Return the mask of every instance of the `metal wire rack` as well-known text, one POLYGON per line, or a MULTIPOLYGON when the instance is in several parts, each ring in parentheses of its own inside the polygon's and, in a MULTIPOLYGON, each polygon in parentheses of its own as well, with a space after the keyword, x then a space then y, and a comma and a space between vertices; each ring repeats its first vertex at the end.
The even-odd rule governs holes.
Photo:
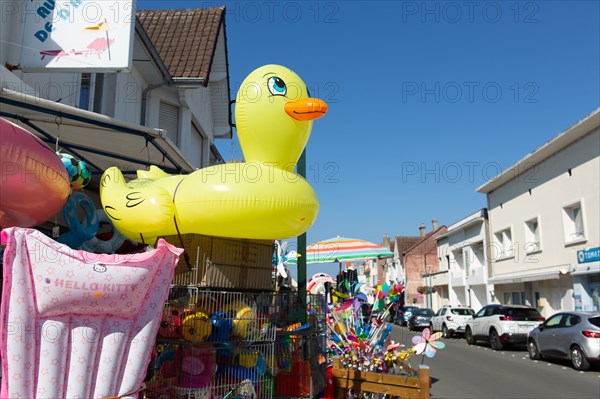
POLYGON ((186 287, 173 287, 164 309, 158 335, 163 338, 180 339, 190 342, 233 342, 237 341, 254 342, 274 341, 277 329, 296 328, 300 325, 308 324, 311 330, 317 331, 323 328, 327 306, 323 295, 307 295, 305 307, 298 306, 299 297, 297 292, 281 293, 262 293, 232 292, 205 290, 191 286, 186 287))
POLYGON ((311 397, 311 392, 320 392, 324 384, 323 357, 325 342, 323 335, 327 306, 324 295, 309 295, 302 297, 296 292, 264 292, 260 293, 220 291, 210 290, 195 286, 173 286, 165 305, 157 339, 156 351, 148 371, 147 389, 145 395, 146 399, 190 399, 241 398, 264 399, 292 397, 311 397))
POLYGON ((256 342, 275 341, 275 326, 271 320, 272 309, 261 305, 257 298, 259 294, 236 292, 229 292, 202 290, 196 287, 173 287, 165 307, 159 330, 159 337, 182 340, 193 343, 210 342, 256 342))
POLYGON ((212 344, 197 344, 159 340, 154 358, 149 367, 144 398, 149 399, 207 399, 228 398, 269 399, 273 397, 273 387, 275 366, 274 343, 265 343, 246 345, 234 345, 226 343, 212 344))

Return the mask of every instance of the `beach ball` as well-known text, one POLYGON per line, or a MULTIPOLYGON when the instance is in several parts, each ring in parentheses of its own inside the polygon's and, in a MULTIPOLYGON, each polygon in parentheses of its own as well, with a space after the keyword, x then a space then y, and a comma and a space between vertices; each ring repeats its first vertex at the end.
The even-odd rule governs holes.
POLYGON ((257 318, 256 313, 254 308, 247 306, 238 310, 235 317, 233 321, 234 335, 243 338, 251 336, 257 334, 257 318))
POLYGON ((182 313, 180 309, 175 306, 169 306, 163 310, 163 314, 161 322, 159 326, 159 334, 164 337, 177 338, 181 337, 181 325, 182 321, 181 319, 182 313))
POLYGON ((67 171, 69 179, 71 184, 73 184, 74 180, 79 177, 79 162, 76 158, 69 154, 64 153, 60 153, 59 156, 61 160, 67 171))
POLYGON ((217 341, 221 342, 230 340, 233 329, 233 324, 231 318, 225 312, 221 311, 217 311, 212 314, 210 318, 212 326, 212 331, 210 335, 210 341, 217 341))
POLYGON ((91 178, 91 173, 88 168, 86 163, 80 160, 78 163, 78 174, 71 182, 71 187, 75 190, 79 190, 83 188, 90 182, 91 178))
POLYGON ((212 329, 211 319, 208 316, 204 311, 197 311, 188 315, 183 319, 181 331, 184 339, 191 342, 199 342, 204 341, 211 335, 212 329))
POLYGON ((226 307, 226 312, 233 320, 233 333, 236 337, 247 338, 257 333, 257 316, 255 308, 251 306, 249 306, 247 302, 242 300, 235 300, 226 307))

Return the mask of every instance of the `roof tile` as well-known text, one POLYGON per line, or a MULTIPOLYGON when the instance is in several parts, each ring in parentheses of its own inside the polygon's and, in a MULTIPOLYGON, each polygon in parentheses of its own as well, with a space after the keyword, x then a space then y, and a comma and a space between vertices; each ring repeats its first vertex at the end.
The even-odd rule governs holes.
POLYGON ((172 77, 203 78, 206 85, 208 83, 212 60, 220 26, 223 21, 225 10, 222 8, 174 10, 141 10, 137 12, 137 16, 157 51, 167 67, 172 77))

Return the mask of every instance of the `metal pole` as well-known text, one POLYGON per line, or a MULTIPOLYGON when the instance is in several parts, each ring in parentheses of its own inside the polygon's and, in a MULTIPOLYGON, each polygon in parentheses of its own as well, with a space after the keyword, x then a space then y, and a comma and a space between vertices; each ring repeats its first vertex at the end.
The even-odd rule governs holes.
MULTIPOLYGON (((297 251, 300 255, 297 259, 298 283, 298 304, 299 308, 298 314, 300 314, 302 324, 306 321, 307 288, 306 245, 306 233, 302 233, 297 239, 297 251)), ((306 149, 304 149, 297 163, 297 173, 304 178, 306 177, 306 149)))
POLYGON ((431 272, 430 270, 429 279, 429 304, 430 302, 429 308, 433 309, 433 305, 432 300, 433 302, 432 291, 432 279, 431 272))

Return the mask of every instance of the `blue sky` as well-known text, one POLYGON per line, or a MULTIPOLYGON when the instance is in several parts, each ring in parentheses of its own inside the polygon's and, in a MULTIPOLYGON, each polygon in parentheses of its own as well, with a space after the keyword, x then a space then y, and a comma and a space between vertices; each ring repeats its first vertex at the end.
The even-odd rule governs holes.
MULTIPOLYGON (((308 243, 341 235, 380 243, 384 235, 417 235, 422 222, 430 231, 432 218, 447 226, 487 205, 485 197, 475 189, 597 108, 600 103, 600 10, 598 1, 477 1, 473 2, 403 1, 273 1, 263 2, 225 1, 227 12, 226 24, 232 99, 245 76, 259 66, 275 62, 292 68, 305 80, 312 94, 329 103, 329 113, 315 122, 307 148, 307 178, 318 194, 320 205, 319 217, 307 234, 308 243)), ((138 1, 138 8, 202 8, 220 6, 223 2, 199 1, 138 1)), ((242 157, 236 139, 216 142, 225 160, 242 157)), ((326 270, 319 266, 309 266, 309 273, 326 270)))

